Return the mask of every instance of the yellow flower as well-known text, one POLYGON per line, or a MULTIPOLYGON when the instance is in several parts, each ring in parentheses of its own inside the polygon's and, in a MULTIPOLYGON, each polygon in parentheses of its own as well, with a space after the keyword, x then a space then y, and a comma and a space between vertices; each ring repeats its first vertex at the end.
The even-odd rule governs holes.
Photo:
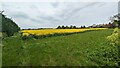
POLYGON ((29 34, 27 33, 23 33, 22 36, 29 36, 29 34))
POLYGON ((35 30, 24 30, 20 31, 23 33, 23 36, 26 36, 24 35, 29 36, 29 34, 38 35, 45 35, 59 33, 57 34, 65 33, 69 33, 82 32, 90 30, 103 30, 108 28, 87 28, 85 29, 49 29, 35 30))

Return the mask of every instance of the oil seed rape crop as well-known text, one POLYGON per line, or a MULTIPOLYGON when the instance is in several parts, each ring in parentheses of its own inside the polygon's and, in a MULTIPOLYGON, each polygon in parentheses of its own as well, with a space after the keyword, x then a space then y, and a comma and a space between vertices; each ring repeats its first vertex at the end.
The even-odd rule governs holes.
POLYGON ((82 32, 90 30, 103 30, 108 28, 87 28, 85 29, 48 29, 34 30, 22 30, 21 33, 22 31, 22 36, 36 35, 38 36, 42 35, 55 34, 57 33, 58 34, 71 33, 82 32))

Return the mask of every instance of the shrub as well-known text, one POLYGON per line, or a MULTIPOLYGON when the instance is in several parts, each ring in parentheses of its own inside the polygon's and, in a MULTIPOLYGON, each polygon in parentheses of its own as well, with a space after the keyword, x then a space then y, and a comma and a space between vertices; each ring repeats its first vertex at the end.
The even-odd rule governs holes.
POLYGON ((116 45, 118 44, 118 41, 120 36, 118 35, 119 33, 118 32, 118 28, 115 28, 112 34, 113 35, 107 36, 107 39, 111 44, 116 45))
POLYGON ((92 51, 88 53, 88 57, 91 61, 95 62, 99 65, 104 66, 118 66, 119 57, 118 56, 118 48, 115 46, 110 45, 109 47, 105 47, 101 46, 99 49, 92 51))
POLYGON ((1 27, 2 25, 2 31, 0 28, 0 32, 1 31, 7 34, 8 38, 9 36, 13 36, 16 31, 17 33, 20 29, 20 27, 11 19, 6 17, 4 14, 0 13, 0 16, 3 18, 0 18, 0 22, 1 20, 0 25, 1 27), (1 22, 2 22, 2 23, 1 24, 1 22))
POLYGON ((113 35, 107 36, 107 39, 105 40, 109 40, 105 43, 110 45, 108 46, 102 46, 98 49, 93 50, 95 51, 88 52, 88 56, 90 59, 90 60, 95 62, 100 65, 107 66, 118 66, 118 64, 120 60, 118 54, 118 50, 119 52, 118 47, 120 47, 116 45, 118 45, 118 39, 119 41, 118 34, 118 28, 115 28, 112 34, 113 35))
POLYGON ((29 36, 25 35, 22 36, 22 40, 26 40, 34 37, 33 36, 33 35, 30 34, 29 36))
POLYGON ((116 27, 113 32, 114 33, 118 33, 119 31, 118 27, 117 29, 116 27))

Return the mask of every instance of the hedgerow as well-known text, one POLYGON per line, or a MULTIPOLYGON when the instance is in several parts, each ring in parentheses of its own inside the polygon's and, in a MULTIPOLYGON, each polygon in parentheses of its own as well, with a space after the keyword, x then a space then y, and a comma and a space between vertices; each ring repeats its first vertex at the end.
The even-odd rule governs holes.
POLYGON ((119 49, 118 41, 120 38, 118 35, 119 31, 118 33, 118 28, 115 28, 112 34, 111 35, 106 37, 106 41, 107 39, 108 41, 106 44, 110 45, 105 47, 104 45, 99 48, 100 49, 95 49, 94 51, 88 52, 88 58, 92 61, 93 61, 102 66, 118 66, 120 62, 119 53, 118 47, 119 49))

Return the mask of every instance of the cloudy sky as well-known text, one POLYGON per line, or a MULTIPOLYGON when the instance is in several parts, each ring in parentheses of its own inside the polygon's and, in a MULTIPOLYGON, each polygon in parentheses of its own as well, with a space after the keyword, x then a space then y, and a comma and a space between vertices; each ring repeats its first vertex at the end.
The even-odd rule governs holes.
POLYGON ((104 2, 92 1, 94 2, 88 1, 84 2, 80 1, 73 1, 75 0, 67 1, 62 0, 60 1, 56 0, 52 1, 40 2, 32 0, 28 1, 30 2, 26 1, 27 2, 23 1, 19 2, 14 0, 10 2, 6 0, 3 0, 5 1, 1 3, 1 7, 2 7, 0 10, 4 10, 4 14, 5 14, 10 18, 11 18, 22 28, 41 28, 45 27, 46 28, 53 27, 57 27, 59 25, 69 25, 67 26, 73 25, 77 26, 86 25, 86 26, 94 24, 104 23, 108 23, 109 19, 109 17, 114 15, 118 13, 118 3, 117 1, 113 2, 110 0, 112 2, 104 2))

